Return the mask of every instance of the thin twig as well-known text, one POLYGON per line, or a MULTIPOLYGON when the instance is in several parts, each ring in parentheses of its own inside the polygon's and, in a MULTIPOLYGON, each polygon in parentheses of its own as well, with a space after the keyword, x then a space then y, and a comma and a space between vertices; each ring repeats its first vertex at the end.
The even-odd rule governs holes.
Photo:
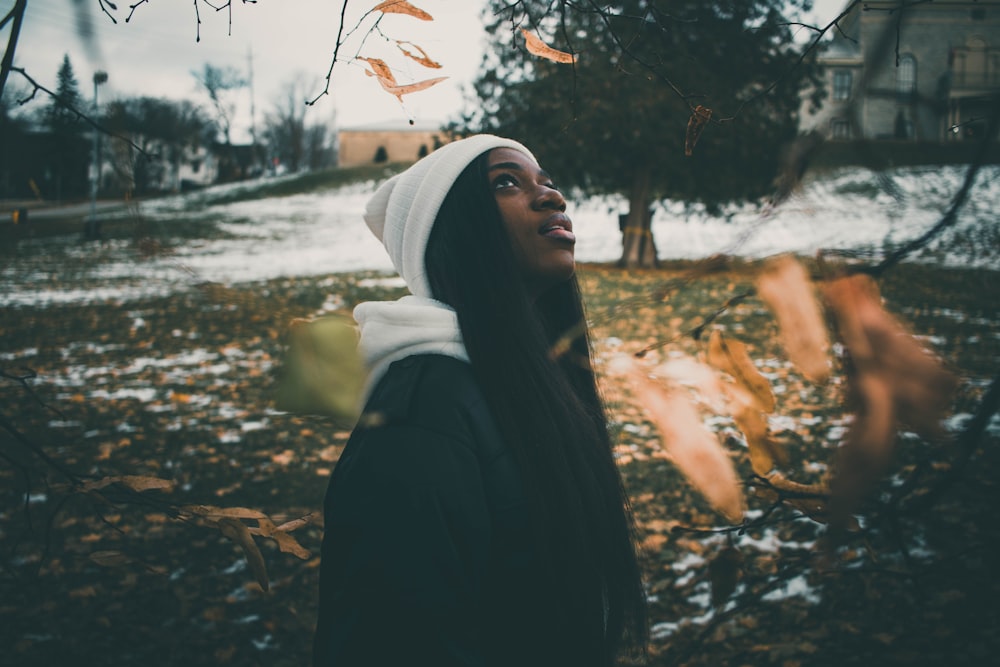
POLYGON ((975 413, 956 441, 960 451, 958 459, 928 492, 916 498, 905 507, 905 513, 910 515, 927 511, 958 481, 979 445, 990 421, 1000 408, 1000 375, 994 377, 975 413))
POLYGON ((343 35, 345 24, 345 18, 349 0, 344 0, 342 5, 337 35, 335 43, 334 50, 326 77, 326 84, 322 92, 311 100, 306 102, 307 105, 312 106, 322 97, 329 94, 333 71, 338 59, 339 51, 343 43, 343 35))

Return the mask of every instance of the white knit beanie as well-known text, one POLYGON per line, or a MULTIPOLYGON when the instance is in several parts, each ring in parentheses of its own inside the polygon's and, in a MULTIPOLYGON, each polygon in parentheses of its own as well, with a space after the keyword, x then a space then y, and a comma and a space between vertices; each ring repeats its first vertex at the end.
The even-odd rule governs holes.
POLYGON ((393 264, 414 295, 431 298, 431 291, 426 277, 425 252, 432 227, 442 203, 457 177, 476 157, 489 150, 500 147, 515 149, 535 160, 530 151, 516 141, 483 133, 446 144, 420 160, 406 170, 383 183, 368 203, 364 215, 365 222, 386 248, 393 264))

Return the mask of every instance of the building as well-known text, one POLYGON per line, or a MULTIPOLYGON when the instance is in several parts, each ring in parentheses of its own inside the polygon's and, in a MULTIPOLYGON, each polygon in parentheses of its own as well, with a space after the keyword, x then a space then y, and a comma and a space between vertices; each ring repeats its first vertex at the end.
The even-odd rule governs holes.
POLYGON ((409 163, 417 160, 448 142, 447 134, 435 125, 420 126, 416 125, 400 128, 398 124, 380 124, 340 130, 338 134, 338 165, 342 167, 398 162, 409 163))
POLYGON ((911 0, 870 0, 857 4, 832 32, 833 36, 820 55, 827 95, 822 108, 816 112, 803 110, 802 127, 834 140, 895 140, 929 142, 959 141, 983 137, 990 105, 996 104, 1000 93, 1000 0, 938 0, 916 3, 911 0))

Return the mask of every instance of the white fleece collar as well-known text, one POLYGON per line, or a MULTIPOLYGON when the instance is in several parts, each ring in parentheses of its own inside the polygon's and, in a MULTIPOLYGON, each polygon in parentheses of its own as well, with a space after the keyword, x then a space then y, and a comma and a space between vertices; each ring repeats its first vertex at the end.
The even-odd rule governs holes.
POLYGON ((419 296, 407 295, 396 301, 372 302, 361 303, 352 311, 360 329, 359 349, 370 371, 363 394, 364 401, 392 362, 416 354, 436 353, 468 361, 467 355, 455 311, 448 305, 436 300, 419 296))

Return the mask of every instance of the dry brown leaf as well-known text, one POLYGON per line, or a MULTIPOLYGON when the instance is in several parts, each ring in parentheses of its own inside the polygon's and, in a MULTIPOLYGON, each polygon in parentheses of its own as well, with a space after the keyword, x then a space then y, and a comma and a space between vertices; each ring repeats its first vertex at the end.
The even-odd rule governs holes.
POLYGON ((185 505, 180 508, 180 512, 198 515, 213 521, 225 518, 240 519, 266 519, 267 515, 259 511, 241 507, 227 508, 223 508, 207 505, 185 505))
POLYGON ((133 490, 139 492, 156 489, 159 490, 171 490, 174 485, 174 481, 158 478, 145 476, 125 475, 120 478, 121 483, 133 490))
POLYGON ((96 564, 108 567, 116 567, 127 564, 133 559, 120 551, 114 550, 104 550, 93 552, 89 555, 89 559, 96 564))
POLYGON ((825 497, 829 492, 828 487, 824 484, 804 484, 787 479, 783 474, 775 472, 765 476, 767 480, 773 488, 782 491, 803 496, 818 496, 825 497))
POLYGON ((740 522, 745 508, 741 487, 731 460, 714 435, 706 429, 693 405, 678 392, 668 390, 652 380, 640 369, 633 364, 628 372, 635 389, 635 395, 661 433, 664 445, 676 465, 695 488, 706 497, 709 503, 732 523, 740 522))
POLYGON ((376 71, 365 70, 368 76, 374 76, 385 91, 395 96, 401 103, 403 96, 429 88, 447 79, 449 77, 438 77, 414 83, 402 85, 397 84, 393 76, 384 62, 378 59, 370 58, 358 58, 371 63, 376 71))
POLYGON ((833 281, 823 290, 836 319, 841 338, 850 355, 851 371, 855 376, 875 374, 883 378, 891 390, 893 407, 898 411, 898 419, 925 437, 935 437, 941 433, 940 422, 949 407, 957 382, 955 376, 945 368, 939 359, 928 351, 892 316, 883 309, 876 285, 869 277, 857 275, 833 281))
POLYGON ((711 600, 713 605, 718 606, 724 603, 736 589, 737 585, 742 574, 743 557, 740 551, 733 547, 725 547, 710 561, 708 567, 711 585, 711 600))
POLYGON ((302 517, 288 521, 277 526, 276 530, 284 532, 289 532, 313 523, 317 514, 311 513, 302 517))
POLYGON ((745 437, 748 445, 752 467, 755 473, 765 477, 777 464, 787 464, 788 460, 787 452, 771 435, 765 414, 749 405, 736 412, 734 419, 738 427, 745 437))
POLYGON ((789 358, 811 382, 824 382, 830 375, 829 353, 830 345, 820 306, 805 268, 791 256, 783 256, 767 263, 757 279, 757 292, 774 314, 779 326, 781 342, 789 358))
POLYGON ((747 390, 754 400, 755 405, 761 410, 769 413, 775 411, 776 401, 769 382, 760 373, 754 365, 746 350, 746 346, 738 340, 725 340, 720 330, 713 330, 709 337, 708 362, 714 367, 732 376, 739 386, 747 390))
POLYGON ((858 404, 855 418, 842 445, 838 450, 831 482, 830 523, 835 532, 846 529, 852 513, 857 510, 866 495, 888 467, 893 449, 896 428, 891 385, 875 374, 865 374, 852 379, 858 404))
POLYGON ((525 39, 526 47, 530 54, 558 63, 568 64, 576 62, 578 56, 555 49, 546 44, 538 37, 526 29, 522 28, 521 31, 525 39))
POLYGON ((803 484, 785 478, 781 473, 774 472, 766 476, 771 488, 761 486, 756 488, 765 489, 771 503, 777 501, 780 495, 782 502, 799 511, 813 520, 822 523, 828 523, 828 512, 829 488, 824 484, 803 484))
POLYGON ((406 41, 396 40, 396 45, 404 55, 418 63, 428 68, 435 69, 440 69, 443 65, 431 59, 426 52, 419 45, 406 41), (419 52, 419 55, 411 51, 406 47, 411 47, 419 52))
POLYGON ((390 13, 403 14, 425 21, 433 21, 433 17, 425 11, 413 5, 405 0, 385 0, 374 7, 371 11, 380 11, 386 14, 390 13))
POLYGON ((300 545, 295 538, 288 534, 288 531, 306 523, 289 522, 281 526, 277 526, 269 519, 258 519, 258 528, 250 528, 248 529, 251 534, 255 534, 272 539, 276 542, 281 552, 285 553, 289 553, 304 560, 308 559, 312 555, 309 551, 300 545), (293 526, 289 528, 285 528, 285 526, 293 526))
POLYGON ((673 358, 655 367, 655 376, 666 378, 672 382, 695 390, 700 401, 714 411, 724 411, 726 403, 726 391, 718 371, 712 367, 699 361, 693 357, 687 355, 673 358))
POLYGON ((135 491, 140 492, 154 489, 171 490, 174 484, 171 480, 145 476, 127 475, 122 476, 109 476, 101 479, 83 483, 80 488, 83 491, 92 491, 102 489, 112 484, 119 483, 135 491))
POLYGON ((401 101, 403 96, 429 88, 447 79, 449 77, 438 77, 435 78, 409 84, 403 85, 388 86, 380 79, 382 86, 386 91, 395 96, 401 101))
POLYGON ((269 581, 263 557, 252 536, 247 526, 237 519, 226 517, 218 519, 217 525, 221 533, 241 547, 257 582, 264 591, 269 591, 269 581))
POLYGON ((382 59, 358 56, 357 59, 368 63, 373 69, 365 71, 368 76, 374 76, 381 81, 384 79, 389 85, 396 85, 396 80, 389 66, 382 59))
POLYGON ((693 150, 712 114, 712 110, 698 104, 692 111, 688 121, 685 137, 685 156, 692 156, 693 150))
POLYGON ((856 412, 855 420, 839 450, 831 486, 831 528, 843 529, 849 517, 888 466, 893 450, 898 421, 906 424, 925 437, 937 437, 941 431, 940 422, 948 407, 957 384, 956 378, 888 313, 883 309, 876 284, 869 276, 855 275, 831 281, 822 289, 829 308, 835 318, 839 335, 848 353, 848 387, 856 412))

